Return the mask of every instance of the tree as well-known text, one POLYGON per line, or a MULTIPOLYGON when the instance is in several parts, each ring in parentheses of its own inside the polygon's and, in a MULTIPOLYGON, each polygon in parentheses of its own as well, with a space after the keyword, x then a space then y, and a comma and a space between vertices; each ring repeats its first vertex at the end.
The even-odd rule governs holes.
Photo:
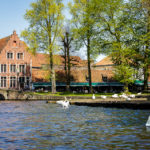
POLYGON ((70 31, 69 27, 67 27, 64 29, 64 33, 61 37, 61 42, 63 43, 63 47, 62 49, 65 62, 64 61, 65 68, 64 66, 66 78, 66 87, 67 91, 70 91, 70 81, 71 75, 70 77, 71 65, 70 53, 71 51, 71 45, 73 41, 73 38, 70 31))
POLYGON ((146 0, 143 0, 141 4, 141 0, 132 0, 130 1, 129 1, 125 8, 123 16, 124 19, 126 24, 130 30, 130 34, 132 37, 131 39, 126 42, 131 49, 135 51, 134 56, 133 54, 134 58, 133 57, 132 62, 134 62, 134 67, 138 68, 136 70, 143 69, 144 83, 144 90, 147 90, 148 82, 148 77, 149 73, 148 72, 148 68, 150 64, 150 28, 149 24, 150 20, 150 15, 149 10, 150 2, 146 0))
POLYGON ((146 20, 145 23, 145 27, 146 31, 145 35, 143 35, 145 46, 144 49, 145 47, 144 61, 145 59, 144 64, 144 90, 147 90, 148 86, 149 69, 150 63, 150 1, 148 0, 142 0, 143 8, 144 8, 145 20, 146 20))
MULTIPOLYGON (((96 45, 100 47, 101 51, 112 56, 112 58, 113 62, 117 65, 116 69, 118 70, 115 74, 122 76, 122 78, 117 78, 122 82, 123 78, 124 79, 121 72, 118 69, 118 68, 122 70, 124 74, 124 77, 128 77, 130 79, 132 79, 132 77, 134 73, 133 69, 138 70, 139 68, 143 68, 144 72, 144 87, 146 86, 147 88, 148 71, 148 67, 150 59, 148 58, 150 57, 149 52, 149 36, 148 27, 146 26, 149 21, 145 18, 145 12, 148 13, 147 8, 145 11, 143 8, 140 0, 123 1, 117 0, 111 2, 111 0, 108 0, 105 4, 101 3, 102 8, 98 8, 97 13, 97 18, 98 18, 104 22, 99 22, 99 27, 100 33, 98 37, 96 38, 98 39, 96 45)), ((100 6, 99 2, 95 0, 96 1, 98 6, 100 6)), ((130 80, 126 82, 128 83, 133 81, 132 80, 130 80)))
POLYGON ((55 71, 54 64, 53 56, 55 52, 57 49, 57 38, 60 36, 62 23, 63 17, 62 13, 63 5, 61 2, 61 0, 37 0, 36 2, 32 3, 31 4, 31 9, 26 11, 25 18, 29 23, 29 27, 25 30, 22 33, 22 35, 32 51, 33 52, 41 51, 46 53, 50 55, 49 56, 50 60, 49 59, 50 65, 50 77, 52 85, 52 93, 55 93, 56 91, 55 71))
POLYGON ((90 94, 92 91, 92 85, 91 70, 91 66, 92 56, 96 54, 96 51, 93 52, 94 48, 94 47, 91 48, 92 44, 93 46, 94 37, 96 36, 95 29, 95 24, 94 15, 95 15, 93 12, 95 5, 94 6, 92 0, 74 0, 74 3, 72 4, 70 3, 69 5, 70 11, 72 15, 72 22, 74 25, 73 32, 75 40, 76 39, 78 39, 78 44, 82 47, 86 46, 86 52, 88 63, 88 69, 89 87, 90 87, 89 90, 90 94))
POLYGON ((135 73, 135 70, 127 65, 122 64, 115 67, 115 74, 114 78, 124 84, 125 93, 126 92, 130 91, 128 89, 128 85, 134 82, 134 78, 133 74, 135 73))
POLYGON ((109 54, 112 58, 112 60, 115 65, 114 78, 119 81, 123 83, 124 83, 125 91, 128 92, 128 85, 134 81, 134 73, 135 73, 134 69, 132 65, 132 60, 135 52, 133 51, 128 43, 129 40, 130 42, 131 35, 129 26, 126 25, 124 20, 124 16, 123 16, 125 5, 123 1, 119 0, 111 1, 112 0, 107 0, 107 2, 100 2, 96 0, 95 0, 95 4, 98 6, 96 11, 97 11, 96 21, 99 28, 99 35, 97 36, 97 40, 95 44, 99 47, 100 51, 106 54, 109 54))

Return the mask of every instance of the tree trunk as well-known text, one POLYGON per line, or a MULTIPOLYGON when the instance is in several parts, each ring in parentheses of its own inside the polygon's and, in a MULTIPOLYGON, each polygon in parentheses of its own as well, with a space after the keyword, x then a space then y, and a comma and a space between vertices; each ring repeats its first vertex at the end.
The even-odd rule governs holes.
POLYGON ((50 51, 50 63, 51 77, 50 75, 51 79, 50 78, 51 82, 51 91, 52 93, 56 93, 56 85, 55 76, 55 72, 53 62, 53 54, 51 49, 50 51))
POLYGON ((88 35, 87 40, 87 52, 88 66, 88 70, 89 84, 89 93, 92 93, 93 92, 92 88, 92 84, 91 73, 91 64, 90 51, 90 39, 88 35))
POLYGON ((129 92, 128 85, 128 83, 125 83, 124 86, 124 92, 127 93, 129 92))
POLYGON ((55 73, 54 66, 51 72, 52 72, 51 84, 52 82, 52 93, 56 93, 56 84, 55 77, 55 73))
POLYGON ((65 45, 65 41, 64 43, 64 53, 65 65, 64 67, 65 71, 66 83, 66 92, 67 90, 67 78, 68 74, 67 69, 67 54, 66 50, 67 52, 65 45))
MULTIPOLYGON (((69 45, 67 47, 67 59, 68 57, 67 64, 67 68, 68 66, 67 71, 68 71, 67 78, 67 90, 69 93, 70 89, 70 58, 69 45)), ((68 40, 67 41, 68 43, 68 40)))

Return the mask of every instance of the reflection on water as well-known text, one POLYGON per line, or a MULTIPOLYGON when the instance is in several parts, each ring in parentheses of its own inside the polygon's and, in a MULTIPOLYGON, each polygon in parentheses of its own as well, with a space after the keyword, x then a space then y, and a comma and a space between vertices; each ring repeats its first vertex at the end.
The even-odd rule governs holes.
POLYGON ((4 101, 0 103, 0 149, 12 149, 10 150, 19 149, 23 150, 28 149, 41 149, 45 150, 54 149, 63 150, 69 149, 74 150, 81 149, 79 150, 93 149, 91 150, 98 149, 150 149, 150 130, 145 127, 145 124, 150 113, 149 110, 136 110, 124 109, 106 108, 100 107, 74 106, 73 105, 68 109, 62 109, 61 105, 53 104, 47 104, 41 101, 31 102, 10 102, 4 101))

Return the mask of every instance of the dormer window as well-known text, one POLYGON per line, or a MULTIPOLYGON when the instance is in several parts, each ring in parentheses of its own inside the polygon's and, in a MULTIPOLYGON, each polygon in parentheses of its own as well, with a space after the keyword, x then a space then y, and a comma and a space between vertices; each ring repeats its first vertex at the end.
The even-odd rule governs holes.
POLYGON ((23 58, 23 53, 17 53, 17 59, 18 59, 22 60, 23 58))
POLYGON ((7 55, 7 59, 13 59, 13 53, 12 52, 8 52, 7 55))

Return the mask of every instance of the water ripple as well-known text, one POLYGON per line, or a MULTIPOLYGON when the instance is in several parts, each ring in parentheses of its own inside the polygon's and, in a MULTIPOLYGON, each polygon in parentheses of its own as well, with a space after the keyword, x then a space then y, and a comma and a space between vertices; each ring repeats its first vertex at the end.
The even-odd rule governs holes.
POLYGON ((98 107, 76 106, 72 106, 68 109, 62 109, 59 105, 53 104, 47 104, 41 101, 33 102, 9 102, 5 101, 0 103, 0 149, 5 150, 9 149, 28 150, 38 149, 45 150, 53 149, 60 150, 83 150, 110 149, 116 149, 120 150, 125 149, 129 150, 134 149, 150 149, 150 130, 145 127, 145 123, 149 114, 149 110, 136 110, 122 109, 108 108, 98 107))

